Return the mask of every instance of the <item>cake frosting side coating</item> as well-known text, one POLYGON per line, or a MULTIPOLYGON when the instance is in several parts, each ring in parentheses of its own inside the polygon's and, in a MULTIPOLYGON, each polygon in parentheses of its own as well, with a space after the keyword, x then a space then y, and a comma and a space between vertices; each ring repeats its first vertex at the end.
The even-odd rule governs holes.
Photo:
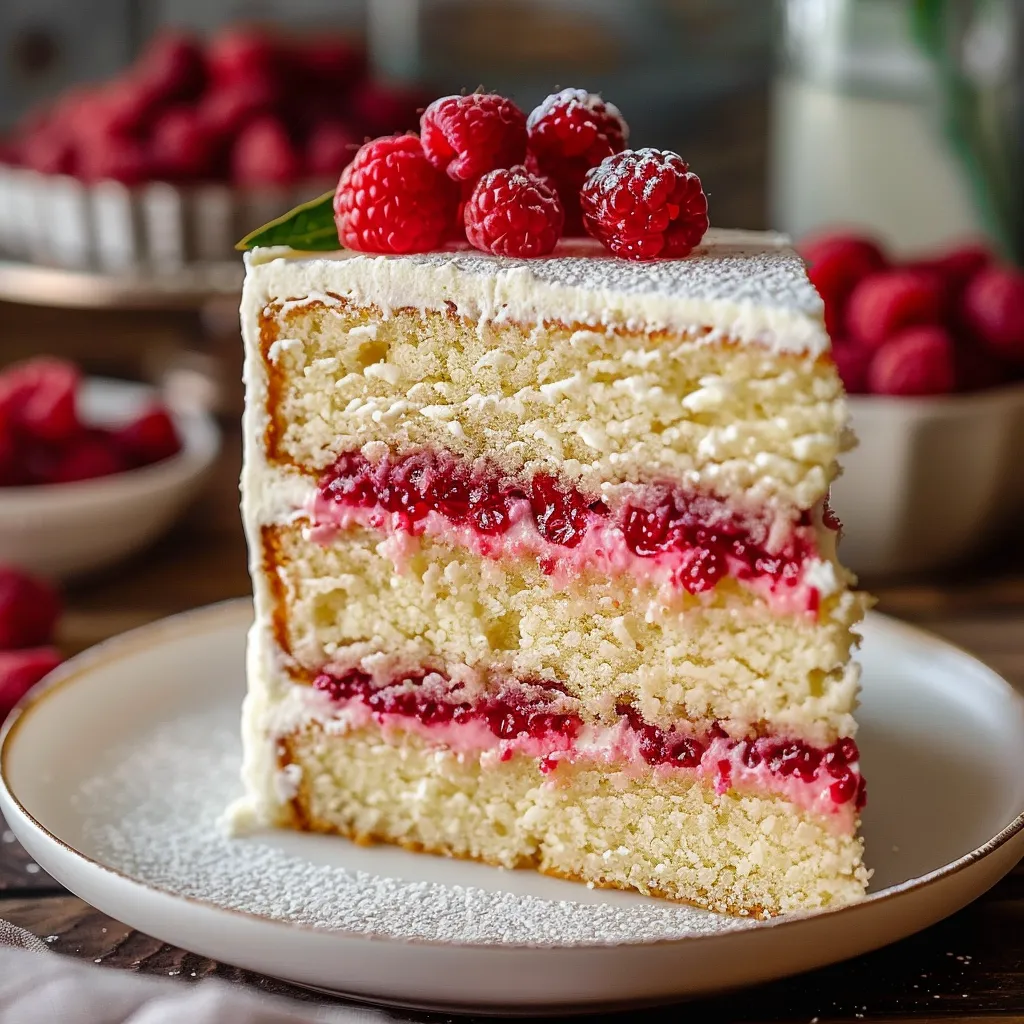
POLYGON ((298 301, 324 300, 334 293, 356 302, 396 308, 450 309, 472 320, 526 322, 556 319, 564 323, 652 330, 709 329, 716 336, 743 343, 758 343, 778 351, 818 354, 829 349, 821 299, 807 279, 803 262, 783 235, 718 229, 709 231, 700 245, 688 258, 637 264, 611 256, 593 239, 561 242, 552 256, 528 260, 493 256, 469 248, 407 256, 367 255, 347 251, 322 255, 303 254, 286 249, 263 249, 247 254, 248 279, 243 312, 254 312, 270 299, 292 296, 298 301))

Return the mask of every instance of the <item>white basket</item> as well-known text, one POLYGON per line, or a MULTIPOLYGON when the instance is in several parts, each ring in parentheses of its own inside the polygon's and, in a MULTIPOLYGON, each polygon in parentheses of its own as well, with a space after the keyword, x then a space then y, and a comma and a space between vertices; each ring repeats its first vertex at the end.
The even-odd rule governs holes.
POLYGON ((175 270, 193 263, 208 263, 236 259, 235 243, 254 228, 330 188, 330 183, 319 182, 261 190, 239 190, 219 183, 180 187, 159 181, 132 188, 110 180, 89 185, 71 177, 0 165, 0 251, 11 258, 70 269, 107 272, 138 270, 175 270))

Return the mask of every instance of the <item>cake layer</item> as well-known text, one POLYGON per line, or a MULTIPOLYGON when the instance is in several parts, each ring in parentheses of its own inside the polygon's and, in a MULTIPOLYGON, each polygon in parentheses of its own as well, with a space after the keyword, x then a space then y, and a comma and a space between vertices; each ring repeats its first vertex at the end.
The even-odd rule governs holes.
POLYGON ((646 722, 630 704, 616 706, 614 723, 594 722, 581 702, 565 694, 561 685, 504 679, 483 694, 456 676, 428 670, 398 676, 381 686, 359 669, 339 674, 321 673, 312 688, 296 685, 287 696, 297 719, 304 723, 311 719, 322 722, 329 731, 375 721, 384 728, 413 731, 436 744, 460 752, 490 752, 498 762, 519 754, 536 758, 540 773, 554 772, 562 762, 596 761, 621 764, 632 770, 648 766, 672 772, 693 771, 719 792, 780 793, 802 807, 831 817, 837 830, 853 831, 853 817, 864 805, 865 787, 859 772, 859 754, 855 741, 846 738, 826 748, 775 735, 730 737, 718 722, 695 728, 689 723, 664 729, 646 722))
POLYGON ((868 877, 861 863, 861 842, 850 833, 836 833, 822 816, 802 811, 782 797, 717 793, 692 773, 624 770, 618 765, 595 762, 563 763, 546 776, 538 772, 535 759, 518 754, 494 766, 481 756, 444 750, 415 734, 384 730, 373 724, 332 733, 314 724, 281 739, 279 766, 288 783, 281 795, 288 799, 270 810, 278 824, 348 836, 361 842, 388 841, 413 849, 476 859, 510 868, 526 867, 599 886, 633 889, 727 912, 755 915, 832 906, 861 898, 868 877))
MULTIPOLYGON (((680 334, 650 333, 620 327, 610 332, 560 320, 525 323, 468 320, 448 310, 392 309, 358 305, 339 294, 268 303, 260 315, 259 350, 267 380, 267 458, 320 472, 340 453, 383 441, 398 454, 426 447, 448 449, 469 462, 486 456, 511 476, 553 473, 595 494, 607 483, 667 479, 704 492, 788 510, 808 510, 826 495, 844 439, 845 405, 838 376, 831 359, 740 344, 698 326, 680 334)), ((338 287, 346 281, 340 264, 338 287)))
POLYGON ((855 637, 850 628, 862 616, 862 597, 846 590, 822 602, 817 616, 775 617, 767 606, 727 578, 699 597, 622 577, 613 580, 585 573, 557 592, 536 560, 490 561, 467 549, 450 548, 426 536, 405 536, 397 553, 377 532, 354 525, 325 545, 310 538, 302 520, 262 528, 262 566, 256 577, 258 603, 274 626, 277 641, 299 678, 310 678, 326 665, 340 672, 354 667, 386 677, 428 666, 466 665, 480 674, 557 682, 595 714, 611 716, 622 699, 632 701, 647 721, 668 727, 681 720, 723 722, 736 735, 768 723, 774 731, 824 745, 851 734, 858 676, 848 657, 855 637))
MULTIPOLYGON (((601 494, 587 493, 551 474, 536 475, 531 479, 507 477, 485 460, 470 465, 444 451, 424 450, 396 457, 385 449, 372 460, 359 451, 342 453, 321 477, 316 497, 302 503, 311 512, 320 542, 329 542, 337 529, 359 524, 391 535, 424 534, 452 546, 466 547, 486 558, 537 558, 557 590, 585 571, 612 577, 625 574, 696 594, 710 590, 727 575, 754 588, 778 611, 816 613, 820 600, 841 589, 847 578, 832 557, 819 558, 819 548, 835 549, 835 525, 826 512, 804 513, 794 521, 666 484, 626 484, 604 489, 601 494)), ((290 488, 283 484, 278 520, 293 516, 290 488)))

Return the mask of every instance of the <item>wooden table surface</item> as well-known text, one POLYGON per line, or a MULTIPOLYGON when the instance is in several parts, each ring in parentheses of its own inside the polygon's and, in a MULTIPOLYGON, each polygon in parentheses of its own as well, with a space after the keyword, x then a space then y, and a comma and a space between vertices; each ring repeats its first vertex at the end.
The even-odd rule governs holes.
MULTIPOLYGON (((836 966, 686 1007, 695 1021, 897 1021, 907 1019, 981 1022, 1012 1017, 1024 1020, 1024 868, 1023 864, 981 899, 945 922, 890 947, 836 966)), ((237 507, 238 435, 229 425, 221 465, 208 493, 179 528, 156 548, 103 577, 80 584, 69 593, 59 640, 68 655, 116 633, 178 611, 250 592, 237 507)), ((307 1001, 322 1002, 324 998, 169 946, 101 914, 67 892, 32 863, 0 821, 0 915, 45 939, 55 951, 111 968, 172 977, 178 985, 213 976, 307 1001)), ((918 623, 970 649, 1017 684, 1024 687, 1024 550, 1002 551, 939 584, 919 583, 878 588, 881 610, 918 623)), ((395 1012, 397 1020, 451 1020, 446 1016, 395 1012)), ((640 1016, 655 1020, 680 1012, 651 1010, 640 1016)))

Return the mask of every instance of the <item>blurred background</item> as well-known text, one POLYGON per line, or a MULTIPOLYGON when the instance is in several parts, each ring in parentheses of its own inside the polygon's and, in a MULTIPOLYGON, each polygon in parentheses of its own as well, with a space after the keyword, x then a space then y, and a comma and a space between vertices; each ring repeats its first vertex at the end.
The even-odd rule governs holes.
POLYGON ((144 604, 157 587, 182 607, 249 590, 236 505, 241 393, 237 306, 242 267, 231 246, 248 229, 331 187, 358 144, 377 134, 416 128, 418 111, 434 96, 480 87, 510 95, 526 112, 559 86, 582 86, 617 104, 631 126, 630 145, 677 149, 702 178, 714 226, 782 230, 797 239, 823 297, 861 443, 834 498, 848 528, 846 558, 869 576, 897 577, 974 564, 1024 512, 1020 449, 1024 436, 1024 286, 1019 268, 1024 251, 1024 3, 1006 0, 312 0, 3 0, 0 11, 0 368, 46 354, 74 364, 93 423, 89 443, 25 466, 0 443, 0 561, 16 558, 47 574, 91 580, 81 600, 115 592, 144 604), (53 499, 53 487, 100 487, 103 479, 193 458, 158 503, 166 512, 131 539, 101 516, 76 553, 31 532, 45 500, 60 507, 81 490, 53 499), (887 275, 892 287, 927 291, 926 313, 877 329, 876 305, 855 294, 863 279, 887 275), (102 455, 110 432, 133 427, 132 457, 102 455), (129 400, 115 384, 126 379, 149 386, 129 400), (172 421, 137 425, 156 408, 172 421), (134 568, 109 568, 130 554, 134 568))

